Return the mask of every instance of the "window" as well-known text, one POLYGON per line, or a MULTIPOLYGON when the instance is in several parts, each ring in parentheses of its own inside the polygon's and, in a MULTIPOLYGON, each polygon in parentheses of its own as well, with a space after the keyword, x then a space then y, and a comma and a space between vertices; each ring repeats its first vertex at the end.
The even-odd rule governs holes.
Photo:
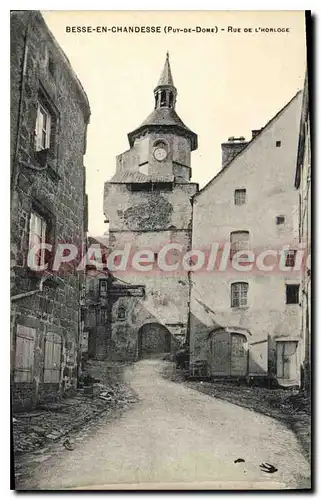
POLYGON ((234 254, 242 250, 248 250, 249 248, 249 232, 247 231, 235 231, 230 234, 230 245, 231 243, 230 258, 232 261, 234 254))
POLYGON ((126 317, 126 312, 125 307, 121 306, 118 309, 118 316, 117 314, 118 320, 124 320, 126 317))
POLYGON ((281 141, 279 140, 277 141, 276 142, 276 147, 281 147, 281 141))
POLYGON ((289 304, 299 304, 299 285, 295 284, 287 284, 286 287, 286 303, 289 304))
POLYGON ((285 222, 285 216, 281 215, 280 215, 276 217, 276 224, 279 225, 284 224, 285 222))
POLYGON ((160 107, 166 107, 167 102, 166 99, 166 91, 162 91, 161 94, 160 107))
POLYGON ((48 67, 49 73, 52 75, 50 76, 54 76, 55 70, 55 64, 53 60, 52 56, 49 55, 48 62, 48 67))
POLYGON ((50 148, 51 123, 51 115, 42 104, 38 102, 37 114, 35 134, 35 147, 36 151, 39 151, 50 148))
POLYGON ((166 142, 162 140, 158 140, 153 144, 153 148, 166 148, 167 150, 167 143, 164 143, 166 142))
POLYGON ((240 205, 245 204, 246 200, 246 189, 236 189, 234 192, 234 201, 235 205, 240 205))
POLYGON ((14 378, 15 382, 32 382, 33 378, 34 352, 35 345, 36 329, 27 327, 17 324, 16 342, 15 363, 15 367, 14 378))
POLYGON ((238 283, 233 283, 231 286, 231 306, 232 308, 248 306, 247 305, 248 283, 242 282, 236 282, 238 283))
MULTIPOLYGON (((30 217, 29 232, 29 250, 35 246, 40 244, 45 243, 46 239, 47 227, 47 223, 43 216, 32 210, 30 217)), ((35 259, 36 265, 43 265, 45 261, 45 249, 41 249, 36 253, 35 259)))
POLYGON ((98 322, 100 325, 104 325, 107 324, 108 316, 108 312, 106 308, 101 308, 103 309, 98 310, 98 322))
POLYGON ((45 337, 45 341, 44 370, 44 383, 60 383, 61 368, 62 348, 62 339, 60 335, 55 333, 47 333, 45 337))
POLYGON ((99 292, 100 296, 106 296, 107 294, 107 280, 99 280, 99 292))
POLYGON ((295 265, 296 255, 297 251, 295 250, 288 250, 290 251, 286 251, 285 264, 286 267, 294 267, 295 265))

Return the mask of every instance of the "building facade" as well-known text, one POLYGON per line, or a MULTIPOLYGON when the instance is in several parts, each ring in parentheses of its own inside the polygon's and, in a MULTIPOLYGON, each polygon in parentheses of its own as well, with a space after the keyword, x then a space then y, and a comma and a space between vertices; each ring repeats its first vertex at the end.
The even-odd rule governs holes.
POLYGON ((301 323, 301 332, 304 345, 303 368, 302 386, 307 393, 310 391, 311 359, 311 212, 312 214, 311 205, 311 134, 309 106, 309 97, 308 76, 306 75, 303 96, 301 116, 300 131, 296 173, 295 178, 295 186, 299 193, 299 241, 307 256, 306 264, 302 273, 301 290, 301 304, 302 308, 301 323))
POLYGON ((177 91, 174 85, 168 55, 159 81, 154 91, 155 103, 154 110, 140 126, 128 135, 130 149, 117 157, 116 174, 105 184, 104 199, 104 212, 109 225, 109 250, 111 254, 124 249, 129 253, 129 267, 122 271, 121 254, 110 267, 115 279, 109 291, 111 311, 108 356, 132 359, 155 353, 173 351, 186 339, 188 325, 189 301, 189 272, 165 273, 160 270, 157 261, 162 258, 162 248, 167 244, 180 245, 186 251, 191 247, 192 215, 191 197, 198 191, 198 185, 190 182, 191 174, 191 152, 197 148, 197 136, 184 124, 175 111, 177 91), (137 248, 142 251, 138 267, 131 260, 137 248), (143 268, 143 259, 148 266, 143 268))
POLYGON ((85 288, 85 294, 82 300, 82 316, 84 323, 83 345, 82 346, 83 360, 90 359, 104 359, 107 346, 108 336, 109 330, 108 326, 110 319, 110 311, 108 297, 108 291, 112 277, 108 272, 106 262, 107 248, 96 239, 92 237, 88 237, 88 249, 98 248, 101 253, 103 266, 99 269, 88 262, 86 267, 85 288))
POLYGON ((208 272, 191 272, 190 356, 192 364, 201 361, 206 364, 210 376, 241 377, 275 377, 284 385, 299 384, 303 345, 300 329, 301 308, 300 303, 300 272, 297 268, 298 230, 298 194, 293 184, 296 162, 296 154, 299 134, 302 93, 299 93, 261 129, 252 131, 252 138, 248 143, 243 138, 231 139, 222 145, 223 168, 193 199, 193 249, 208 249, 218 244, 218 258, 208 272), (244 264, 237 260, 246 257, 244 264), (224 247, 228 251, 224 258, 224 247), (273 250, 271 254, 262 253, 273 250))
POLYGON ((90 114, 88 99, 67 58, 55 40, 38 11, 12 11, 11 16, 11 252, 11 380, 13 404, 15 408, 28 408, 43 400, 55 398, 61 394, 74 391, 77 383, 79 340, 81 334, 80 297, 83 277, 73 265, 65 266, 63 272, 35 271, 28 258, 30 249, 40 243, 52 244, 52 251, 41 251, 36 254, 35 261, 37 265, 50 267, 58 243, 73 243, 81 252, 87 227, 85 184, 85 171, 83 160, 86 148, 86 132, 90 114))

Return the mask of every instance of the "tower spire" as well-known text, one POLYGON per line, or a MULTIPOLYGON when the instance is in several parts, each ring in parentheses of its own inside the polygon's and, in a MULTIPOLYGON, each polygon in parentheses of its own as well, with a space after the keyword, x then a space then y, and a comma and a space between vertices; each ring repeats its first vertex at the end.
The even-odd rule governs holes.
POLYGON ((170 64, 169 57, 169 53, 167 50, 166 54, 166 58, 163 70, 160 77, 158 82, 157 87, 167 85, 165 86, 170 86, 174 87, 174 85, 170 64))
POLYGON ((175 88, 169 60, 169 53, 167 50, 166 57, 164 67, 161 74, 157 85, 154 91, 155 101, 155 109, 162 108, 175 108, 176 99, 177 95, 177 90, 175 88))

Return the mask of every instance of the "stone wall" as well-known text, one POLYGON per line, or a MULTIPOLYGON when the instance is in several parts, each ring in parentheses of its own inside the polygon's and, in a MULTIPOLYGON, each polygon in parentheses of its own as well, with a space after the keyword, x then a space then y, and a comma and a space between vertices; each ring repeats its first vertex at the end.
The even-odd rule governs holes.
POLYGON ((90 113, 87 98, 66 57, 51 34, 38 11, 16 11, 11 13, 11 153, 12 163, 11 186, 11 278, 12 312, 11 362, 13 401, 20 401, 19 406, 34 404, 47 393, 72 391, 76 388, 77 378, 79 319, 79 300, 82 278, 72 266, 66 266, 65 271, 58 276, 45 282, 42 292, 16 300, 13 296, 29 291, 39 289, 40 275, 30 270, 27 262, 30 212, 35 209, 40 210, 46 219, 47 227, 46 241, 54 246, 59 242, 75 244, 80 251, 84 238, 85 174, 83 160, 86 144, 86 131, 90 113), (29 383, 15 383, 15 353, 17 325, 25 325, 36 329, 32 390, 31 398, 29 383), (44 352, 44 337, 47 332, 59 334, 63 341, 61 373, 59 384, 54 388, 43 382, 44 352), (45 166, 35 152, 35 127, 38 99, 47 104, 52 120, 50 147, 45 166))

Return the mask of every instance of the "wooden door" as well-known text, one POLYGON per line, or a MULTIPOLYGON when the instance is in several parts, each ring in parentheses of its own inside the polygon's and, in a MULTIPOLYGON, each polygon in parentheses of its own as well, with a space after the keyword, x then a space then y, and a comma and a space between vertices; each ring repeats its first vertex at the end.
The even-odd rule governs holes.
POLYGON ((227 376, 230 375, 230 333, 223 331, 213 334, 211 341, 211 375, 223 375, 227 376))
POLYGON ((44 368, 44 383, 60 383, 61 364, 62 344, 62 340, 59 334, 52 333, 47 333, 45 339, 45 345, 44 368))
POLYGON ((34 355, 36 334, 36 329, 27 327, 23 325, 18 324, 17 327, 16 340, 15 363, 15 369, 14 378, 16 382, 32 382, 33 378, 34 359, 34 355))
POLYGON ((297 355, 298 341, 281 341, 277 343, 277 377, 280 378, 290 380, 295 380, 298 378, 297 367, 297 355))
POLYGON ((246 337, 243 335, 235 333, 231 333, 231 370, 230 374, 233 376, 245 376, 248 371, 248 352, 246 348, 246 337))

